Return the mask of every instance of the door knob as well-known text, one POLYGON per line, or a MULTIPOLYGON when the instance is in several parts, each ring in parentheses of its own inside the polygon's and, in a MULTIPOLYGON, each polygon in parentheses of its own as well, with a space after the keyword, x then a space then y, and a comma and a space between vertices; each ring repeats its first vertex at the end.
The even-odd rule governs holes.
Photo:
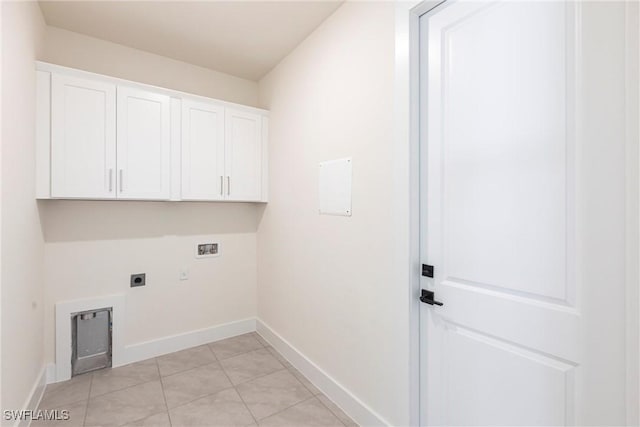
POLYGON ((443 304, 444 303, 434 300, 435 296, 433 291, 430 291, 423 289, 421 291, 420 301, 427 304, 431 305, 435 305, 442 306, 443 304))

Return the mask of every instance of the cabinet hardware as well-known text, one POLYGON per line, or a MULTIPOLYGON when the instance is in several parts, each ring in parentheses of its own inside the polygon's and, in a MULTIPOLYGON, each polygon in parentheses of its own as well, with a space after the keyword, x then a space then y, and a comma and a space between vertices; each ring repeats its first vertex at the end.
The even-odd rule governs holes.
POLYGON ((119 172, 119 183, 120 191, 122 194, 123 190, 123 169, 120 169, 119 172))
POLYGON ((227 176, 227 195, 230 195, 230 176, 227 176))
POLYGON ((112 192, 113 188, 113 168, 110 168, 109 171, 109 192, 112 192))
POLYGON ((223 176, 220 176, 220 194, 222 197, 223 193, 223 176))

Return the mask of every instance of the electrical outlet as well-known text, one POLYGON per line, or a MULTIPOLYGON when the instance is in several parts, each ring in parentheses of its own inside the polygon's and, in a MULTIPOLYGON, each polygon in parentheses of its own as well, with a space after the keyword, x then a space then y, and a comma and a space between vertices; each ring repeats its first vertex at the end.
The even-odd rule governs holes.
POLYGON ((187 269, 181 269, 179 274, 179 278, 181 281, 188 280, 189 278, 189 273, 187 269))
POLYGON ((145 273, 142 273, 138 274, 133 274, 131 275, 130 284, 131 287, 136 287, 145 286, 146 282, 146 275, 145 273))

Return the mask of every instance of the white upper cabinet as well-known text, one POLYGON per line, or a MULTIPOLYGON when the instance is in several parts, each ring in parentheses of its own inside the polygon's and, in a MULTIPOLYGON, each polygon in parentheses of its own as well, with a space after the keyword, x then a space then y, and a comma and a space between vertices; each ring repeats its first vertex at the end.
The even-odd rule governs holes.
POLYGON ((170 198, 170 100, 169 96, 118 85, 117 94, 117 197, 121 199, 150 199, 165 200, 170 198))
POLYGON ((224 200, 224 175, 225 123, 224 118, 225 108, 217 104, 186 100, 182 100, 182 107, 181 176, 181 198, 185 200, 224 200))
POLYGON ((256 114, 227 107, 225 121, 225 158, 226 196, 227 200, 243 201, 262 200, 262 117, 256 114))
POLYGON ((267 152, 267 111, 85 72, 37 62, 36 183, 36 198, 87 199, 225 201, 266 202, 267 152))
POLYGON ((51 80, 51 196, 58 198, 115 198, 116 138, 116 85, 74 77, 53 74, 51 80))

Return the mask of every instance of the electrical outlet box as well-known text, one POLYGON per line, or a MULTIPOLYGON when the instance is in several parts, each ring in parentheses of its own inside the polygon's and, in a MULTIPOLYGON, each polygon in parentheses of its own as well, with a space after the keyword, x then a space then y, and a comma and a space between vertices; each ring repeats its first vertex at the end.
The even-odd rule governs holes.
POLYGON ((138 274, 132 274, 131 277, 130 283, 130 287, 136 287, 145 286, 146 282, 146 275, 145 273, 142 273, 138 274))
POLYGON ((215 257, 220 255, 219 248, 219 242, 213 242, 211 243, 198 244, 196 248, 196 253, 195 258, 204 258, 215 257))

